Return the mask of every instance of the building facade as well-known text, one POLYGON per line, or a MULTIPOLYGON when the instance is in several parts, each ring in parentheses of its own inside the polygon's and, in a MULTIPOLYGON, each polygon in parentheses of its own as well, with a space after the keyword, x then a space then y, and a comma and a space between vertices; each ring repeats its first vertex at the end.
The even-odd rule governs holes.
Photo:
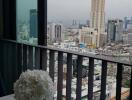
POLYGON ((98 32, 98 39, 97 37, 98 40, 98 44, 97 45, 99 48, 100 44, 100 34, 104 34, 105 30, 105 0, 91 0, 91 23, 90 24, 91 28, 93 28, 97 30, 98 32))
POLYGON ((37 10, 35 9, 31 9, 30 12, 30 37, 37 38, 37 31, 38 33, 37 29, 38 31, 37 24, 37 10))
POLYGON ((48 25, 48 29, 46 30, 48 30, 48 34, 49 42, 50 44, 55 43, 61 43, 63 41, 63 37, 64 37, 62 33, 63 31, 63 25, 58 23, 57 24, 55 23, 51 23, 48 25))
POLYGON ((131 45, 132 45, 132 33, 128 33, 128 42, 127 43, 131 45))
POLYGON ((80 29, 79 34, 79 43, 82 44, 83 43, 86 47, 91 48, 96 48, 97 46, 97 33, 98 35, 97 31, 92 28, 86 27, 82 27, 82 29, 80 29))
POLYGON ((123 39, 123 21, 119 19, 114 19, 116 20, 108 20, 107 31, 107 40, 109 43, 114 42, 121 42, 123 39))
POLYGON ((132 29, 132 18, 130 19, 129 20, 126 16, 124 19, 124 29, 127 30, 132 29))

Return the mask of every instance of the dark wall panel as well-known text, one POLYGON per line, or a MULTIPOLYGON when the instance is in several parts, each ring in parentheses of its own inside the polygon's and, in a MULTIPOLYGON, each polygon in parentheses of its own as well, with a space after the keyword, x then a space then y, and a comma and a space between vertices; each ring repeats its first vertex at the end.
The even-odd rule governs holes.
POLYGON ((2 0, 0 0, 0 38, 2 38, 3 28, 3 23, 2 20, 3 22, 3 17, 2 12, 3 14, 2 9, 2 0))
POLYGON ((3 33, 4 33, 3 37, 7 39, 16 40, 16 0, 3 0, 3 33))

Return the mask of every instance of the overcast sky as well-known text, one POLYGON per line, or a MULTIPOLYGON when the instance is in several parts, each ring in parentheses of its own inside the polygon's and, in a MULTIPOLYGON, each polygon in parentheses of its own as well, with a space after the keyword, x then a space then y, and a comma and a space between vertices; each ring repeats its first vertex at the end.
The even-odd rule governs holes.
MULTIPOLYGON (((89 18, 90 14, 91 0, 48 0, 48 12, 49 18, 53 18, 68 19, 73 19, 71 18, 80 19, 85 19, 89 18)), ((106 15, 106 18, 114 18, 112 17, 117 18, 115 17, 119 18, 123 18, 125 16, 132 16, 132 0, 106 0, 106 4, 105 8, 106 7, 105 11, 106 15)))
MULTIPOLYGON (((91 0, 47 0, 48 2, 48 16, 49 20, 70 20, 74 19, 79 20, 85 20, 89 19, 90 15, 91 0)), ((132 15, 132 0, 106 0, 106 7, 105 11, 106 15, 106 19, 111 18, 124 18, 126 16, 131 17, 132 15)), ((37 0, 17 0, 18 6, 18 19, 23 18, 27 18, 27 15, 29 18, 29 9, 33 8, 37 8, 36 6, 37 0)))

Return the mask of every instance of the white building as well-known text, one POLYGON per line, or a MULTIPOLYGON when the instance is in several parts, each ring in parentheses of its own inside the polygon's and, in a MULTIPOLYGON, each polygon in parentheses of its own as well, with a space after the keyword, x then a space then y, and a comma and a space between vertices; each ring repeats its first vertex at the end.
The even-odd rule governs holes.
POLYGON ((79 41, 80 39, 79 43, 84 43, 85 45, 86 46, 90 48, 96 48, 98 44, 97 41, 98 43, 97 38, 97 34, 98 34, 96 30, 93 28, 86 27, 82 27, 82 29, 80 29, 79 34, 79 41))
POLYGON ((127 43, 132 45, 132 33, 128 33, 128 42, 127 43))
POLYGON ((132 45, 132 33, 127 33, 127 32, 123 34, 123 43, 126 44, 132 45))
POLYGON ((52 43, 58 43, 62 42, 64 37, 63 34, 63 25, 59 23, 52 23, 48 25, 47 29, 49 42, 52 43))

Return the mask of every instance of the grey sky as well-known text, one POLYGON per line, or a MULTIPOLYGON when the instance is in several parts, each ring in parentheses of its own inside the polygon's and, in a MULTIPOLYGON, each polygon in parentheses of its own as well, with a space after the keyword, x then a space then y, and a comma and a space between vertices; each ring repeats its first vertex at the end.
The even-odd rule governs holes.
MULTIPOLYGON (((63 20, 70 20, 74 19, 81 20, 85 20, 89 19, 90 16, 90 12, 91 0, 48 0, 48 18, 51 20, 56 20, 54 19, 63 20)), ((106 0, 106 18, 123 18, 125 16, 131 17, 132 15, 131 11, 132 9, 132 0, 106 0)), ((18 19, 25 18, 29 19, 29 9, 33 8, 37 8, 36 6, 37 0, 17 0, 18 4, 18 19)))
MULTIPOLYGON (((68 19, 75 18, 84 19, 82 18, 86 19, 89 18, 90 14, 91 0, 48 0, 49 9, 48 10, 49 14, 49 18, 59 18, 66 19, 64 18, 68 19)), ((125 16, 132 16, 131 9, 132 11, 132 0, 106 0, 106 10, 105 8, 106 12, 105 12, 106 14, 106 18, 114 18, 112 17, 117 18, 115 17, 119 18, 123 18, 125 16)))

